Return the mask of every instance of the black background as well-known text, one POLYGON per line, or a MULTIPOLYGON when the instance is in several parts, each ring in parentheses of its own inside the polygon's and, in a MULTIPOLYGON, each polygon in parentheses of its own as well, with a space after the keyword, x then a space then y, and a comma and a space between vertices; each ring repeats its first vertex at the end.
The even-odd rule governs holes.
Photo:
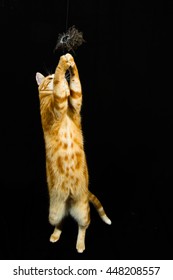
POLYGON ((1 182, 0 203, 1 207, 0 218, 0 259, 172 259, 172 232, 173 138, 172 55, 172 17, 173 7, 170 1, 141 1, 69 0, 68 19, 67 14, 68 1, 60 0, 40 1, 0 0, 1 49, 0 53, 1 101, 1 182), (86 235, 86 251, 82 254, 77 254, 75 247, 77 232, 77 224, 70 218, 66 219, 60 241, 54 245, 48 241, 53 228, 48 222, 48 197, 46 181, 44 145, 39 108, 38 92, 35 77, 37 70, 45 75, 53 72, 58 62, 60 53, 53 51, 59 33, 64 33, 67 22, 68 27, 74 25, 82 32, 86 41, 74 54, 81 80, 83 91, 82 124, 90 176, 90 188, 99 198, 112 222, 111 226, 104 224, 91 204, 91 223, 86 235))

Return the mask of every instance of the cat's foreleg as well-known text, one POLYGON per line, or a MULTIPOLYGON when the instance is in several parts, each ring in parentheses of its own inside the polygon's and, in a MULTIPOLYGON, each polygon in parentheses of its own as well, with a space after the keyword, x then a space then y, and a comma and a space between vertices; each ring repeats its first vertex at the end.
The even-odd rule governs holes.
POLYGON ((54 102, 54 106, 55 112, 58 117, 60 117, 67 111, 68 103, 68 97, 70 94, 68 83, 65 77, 65 74, 67 70, 70 66, 70 64, 66 58, 65 55, 63 56, 61 56, 57 67, 55 72, 53 84, 54 102))
POLYGON ((67 53, 65 56, 70 65, 69 69, 68 69, 70 73, 70 79, 69 83, 70 91, 70 95, 68 99, 72 108, 74 113, 80 113, 82 101, 82 89, 81 84, 77 67, 73 57, 72 56, 72 55, 67 53))
POLYGON ((70 103, 72 106, 75 112, 79 114, 81 109, 82 101, 82 92, 81 83, 79 78, 78 71, 75 63, 74 65, 71 69, 70 84, 70 94, 69 99, 70 103))
POLYGON ((72 64, 72 61, 71 63, 70 58, 73 57, 69 54, 65 54, 67 55, 62 55, 59 60, 58 64, 55 71, 56 80, 59 81, 61 81, 65 76, 66 72, 72 64))

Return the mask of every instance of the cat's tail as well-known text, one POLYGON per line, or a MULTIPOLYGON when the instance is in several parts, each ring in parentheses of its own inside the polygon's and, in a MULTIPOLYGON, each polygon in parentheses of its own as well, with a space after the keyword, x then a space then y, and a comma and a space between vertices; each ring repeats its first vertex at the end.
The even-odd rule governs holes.
POLYGON ((89 201, 93 204, 102 220, 106 223, 110 225, 112 223, 110 219, 108 218, 102 205, 98 198, 93 194, 90 191, 89 194, 89 201))

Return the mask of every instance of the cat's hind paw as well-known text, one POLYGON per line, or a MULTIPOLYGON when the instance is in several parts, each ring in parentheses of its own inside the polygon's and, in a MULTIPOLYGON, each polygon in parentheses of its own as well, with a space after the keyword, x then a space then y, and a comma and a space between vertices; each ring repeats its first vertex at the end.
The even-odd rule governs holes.
POLYGON ((50 240, 50 242, 54 243, 58 241, 60 237, 61 233, 61 230, 59 230, 55 228, 54 232, 52 233, 49 240, 50 240))
POLYGON ((50 242, 54 243, 58 241, 59 239, 60 238, 52 234, 50 237, 50 242))
POLYGON ((76 248, 78 253, 83 253, 83 252, 85 249, 85 245, 81 242, 82 243, 77 243, 77 244, 76 248))

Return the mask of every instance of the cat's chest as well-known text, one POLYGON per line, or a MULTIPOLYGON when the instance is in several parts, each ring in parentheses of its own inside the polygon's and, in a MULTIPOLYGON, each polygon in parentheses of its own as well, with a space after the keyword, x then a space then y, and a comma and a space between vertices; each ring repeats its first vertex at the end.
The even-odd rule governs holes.
POLYGON ((72 150, 73 150, 74 146, 74 138, 75 132, 72 124, 68 121, 62 126, 61 127, 57 136, 57 140, 59 141, 60 147, 63 153, 64 152, 66 151, 69 152, 72 150))
POLYGON ((78 147, 75 147, 75 140, 78 134, 72 121, 68 118, 66 118, 62 124, 60 128, 57 136, 57 140, 59 144, 59 152, 61 152, 67 154, 73 153, 73 151, 78 147))
POLYGON ((83 143, 82 133, 69 118, 65 118, 63 122, 58 130, 58 134, 55 128, 55 131, 48 137, 50 138, 46 138, 46 153, 48 161, 54 166, 57 166, 59 170, 62 173, 72 173, 76 170, 78 169, 79 171, 80 167, 82 167, 81 163, 82 163, 84 158, 83 143))
POLYGON ((83 156, 83 151, 81 148, 81 141, 82 139, 80 133, 75 129, 75 125, 69 120, 67 118, 67 120, 61 127, 58 134, 58 139, 59 147, 55 156, 58 166, 59 171, 67 175, 73 175, 75 171, 80 169, 83 156))

